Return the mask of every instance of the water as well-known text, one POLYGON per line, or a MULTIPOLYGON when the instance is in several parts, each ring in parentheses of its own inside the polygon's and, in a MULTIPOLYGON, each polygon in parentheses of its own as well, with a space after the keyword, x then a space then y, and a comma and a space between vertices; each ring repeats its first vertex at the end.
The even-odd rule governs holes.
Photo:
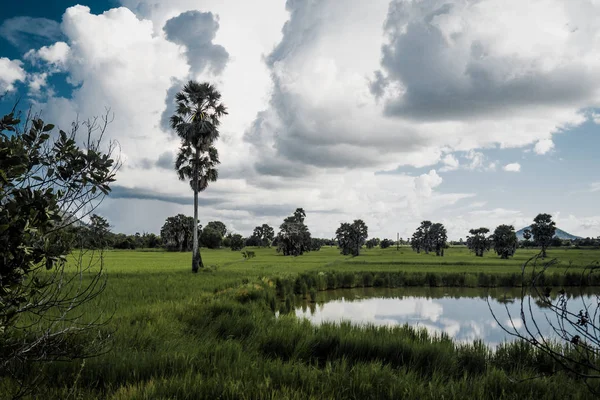
MULTIPOLYGON (((500 324, 512 330, 510 315, 514 325, 520 332, 524 332, 523 322, 520 317, 521 303, 521 289, 517 288, 474 289, 466 288, 420 288, 380 289, 367 288, 340 290, 320 293, 316 303, 307 303, 294 310, 297 317, 306 318, 315 323, 348 321, 354 324, 370 324, 382 326, 402 325, 406 324, 425 329, 432 334, 438 335, 443 332, 458 342, 469 342, 479 338, 494 348, 498 343, 516 339, 504 331, 500 324)), ((558 338, 550 323, 556 324, 556 316, 535 297, 526 296, 524 305, 527 313, 527 325, 533 328, 529 314, 529 304, 531 304, 532 315, 545 338, 558 338)), ((577 314, 586 304, 591 305, 590 314, 596 309, 600 296, 600 288, 575 288, 571 292, 567 292, 567 309, 577 314)), ((553 289, 551 297, 556 305, 558 289, 553 289)), ((600 316, 596 316, 595 320, 598 327, 600 316)))

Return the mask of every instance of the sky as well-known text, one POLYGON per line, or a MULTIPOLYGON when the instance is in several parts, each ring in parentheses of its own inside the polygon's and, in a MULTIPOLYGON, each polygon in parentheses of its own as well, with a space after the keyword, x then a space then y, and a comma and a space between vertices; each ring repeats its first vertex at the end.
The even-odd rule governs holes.
POLYGON ((104 140, 119 142, 122 165, 111 193, 96 211, 108 219, 114 232, 158 232, 167 217, 180 213, 194 215, 189 184, 177 180, 172 161, 180 142, 167 123, 174 110, 174 96, 189 79, 216 84, 230 113, 222 119, 221 136, 217 144, 221 160, 219 180, 200 195, 200 221, 222 220, 230 231, 247 235, 264 222, 276 227, 298 207, 304 207, 313 237, 333 237, 340 223, 362 218, 369 227, 369 237, 409 237, 423 219, 444 223, 450 239, 465 238, 471 228, 513 224, 517 230, 528 225, 539 212, 551 213, 559 228, 583 237, 600 237, 600 186, 598 149, 600 145, 600 0, 375 0, 330 0, 312 1, 290 0, 93 0, 24 0, 3 5, 0 21, 0 112, 7 112, 18 98, 20 106, 40 112, 45 121, 67 129, 73 120, 112 114, 104 140))

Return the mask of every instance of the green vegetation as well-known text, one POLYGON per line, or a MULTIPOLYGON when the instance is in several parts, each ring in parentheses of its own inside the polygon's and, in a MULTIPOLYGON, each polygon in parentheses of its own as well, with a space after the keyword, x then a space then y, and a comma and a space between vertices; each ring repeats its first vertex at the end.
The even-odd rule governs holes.
MULTIPOLYGON (((408 284, 406 277, 418 278, 416 285, 436 285, 450 277, 473 276, 460 284, 478 286, 484 278, 498 281, 502 276, 519 275, 521 262, 535 254, 535 250, 519 250, 512 259, 503 260, 492 254, 475 257, 464 247, 448 248, 444 258, 412 252, 409 247, 362 250, 359 259, 341 255, 336 247, 323 247, 320 251, 307 253, 301 257, 286 257, 270 248, 252 248, 257 257, 244 259, 240 251, 203 249, 204 269, 192 276, 189 272, 189 253, 121 251, 106 251, 105 266, 108 276, 108 287, 102 296, 84 305, 83 314, 97 315, 98 310, 115 313, 105 331, 114 331, 112 349, 105 355, 84 361, 44 366, 45 398, 151 399, 250 398, 296 399, 349 398, 365 399, 408 398, 420 399, 541 398, 594 398, 583 383, 563 372, 531 380, 520 380, 554 372, 559 368, 552 359, 528 345, 517 343, 503 346, 494 354, 480 342, 469 345, 455 344, 446 337, 432 338, 424 332, 405 327, 391 329, 327 324, 318 328, 284 313, 277 318, 273 311, 290 309, 294 303, 293 292, 307 298, 328 287, 376 286, 378 277, 391 277, 389 281, 378 282, 383 286, 408 284)), ((564 268, 575 274, 600 256, 598 250, 550 249, 547 256, 561 259, 556 271, 563 276, 564 268)))

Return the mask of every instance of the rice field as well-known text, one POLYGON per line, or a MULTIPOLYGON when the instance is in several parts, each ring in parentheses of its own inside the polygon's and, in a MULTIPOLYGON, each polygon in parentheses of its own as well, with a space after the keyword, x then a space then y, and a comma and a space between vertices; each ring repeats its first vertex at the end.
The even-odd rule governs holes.
MULTIPOLYGON (((426 332, 404 327, 384 328, 326 324, 316 327, 287 313, 297 298, 309 298, 317 291, 348 287, 375 286, 389 287, 416 286, 506 286, 511 276, 519 276, 522 263, 534 254, 536 250, 518 250, 515 259, 501 260, 490 252, 480 259, 463 248, 449 248, 443 258, 413 252, 405 247, 367 250, 357 258, 341 256, 336 248, 327 248, 298 257, 283 257, 273 249, 256 249, 256 258, 245 260, 239 251, 201 249, 206 269, 197 274, 191 274, 191 254, 154 251, 109 251, 105 253, 106 291, 83 310, 87 319, 104 314, 108 322, 102 329, 113 334, 107 354, 82 361, 43 366, 44 379, 33 398, 58 399, 352 399, 510 399, 595 398, 581 381, 562 371, 554 360, 523 343, 506 344, 493 352, 481 343, 458 344, 446 337, 429 337, 426 332)), ((548 257, 559 259, 556 282, 564 283, 565 273, 578 274, 586 266, 600 259, 600 251, 585 249, 550 249, 548 257)), ((1 386, 7 394, 12 382, 7 381, 1 386)))

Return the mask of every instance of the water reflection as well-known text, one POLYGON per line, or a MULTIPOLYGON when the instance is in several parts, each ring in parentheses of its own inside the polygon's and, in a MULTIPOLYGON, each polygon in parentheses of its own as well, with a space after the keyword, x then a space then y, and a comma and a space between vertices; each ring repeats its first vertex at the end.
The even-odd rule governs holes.
MULTIPOLYGON (((486 299, 490 298, 490 305, 496 316, 504 326, 510 327, 511 323, 507 309, 513 317, 513 323, 516 329, 522 329, 522 322, 519 318, 521 290, 515 289, 420 288, 386 289, 370 289, 340 290, 320 293, 317 303, 305 304, 295 310, 296 316, 306 318, 314 323, 348 321, 357 324, 371 324, 379 326, 409 325, 424 328, 432 334, 444 333, 458 342, 465 342, 481 339, 492 346, 513 338, 500 327, 491 313, 486 299)), ((582 306, 583 302, 596 302, 600 288, 586 288, 582 293, 579 289, 569 294, 569 310, 577 312, 582 306)), ((547 337, 555 336, 546 316, 553 315, 532 298, 531 304, 534 316, 540 327, 541 332, 547 337)))

